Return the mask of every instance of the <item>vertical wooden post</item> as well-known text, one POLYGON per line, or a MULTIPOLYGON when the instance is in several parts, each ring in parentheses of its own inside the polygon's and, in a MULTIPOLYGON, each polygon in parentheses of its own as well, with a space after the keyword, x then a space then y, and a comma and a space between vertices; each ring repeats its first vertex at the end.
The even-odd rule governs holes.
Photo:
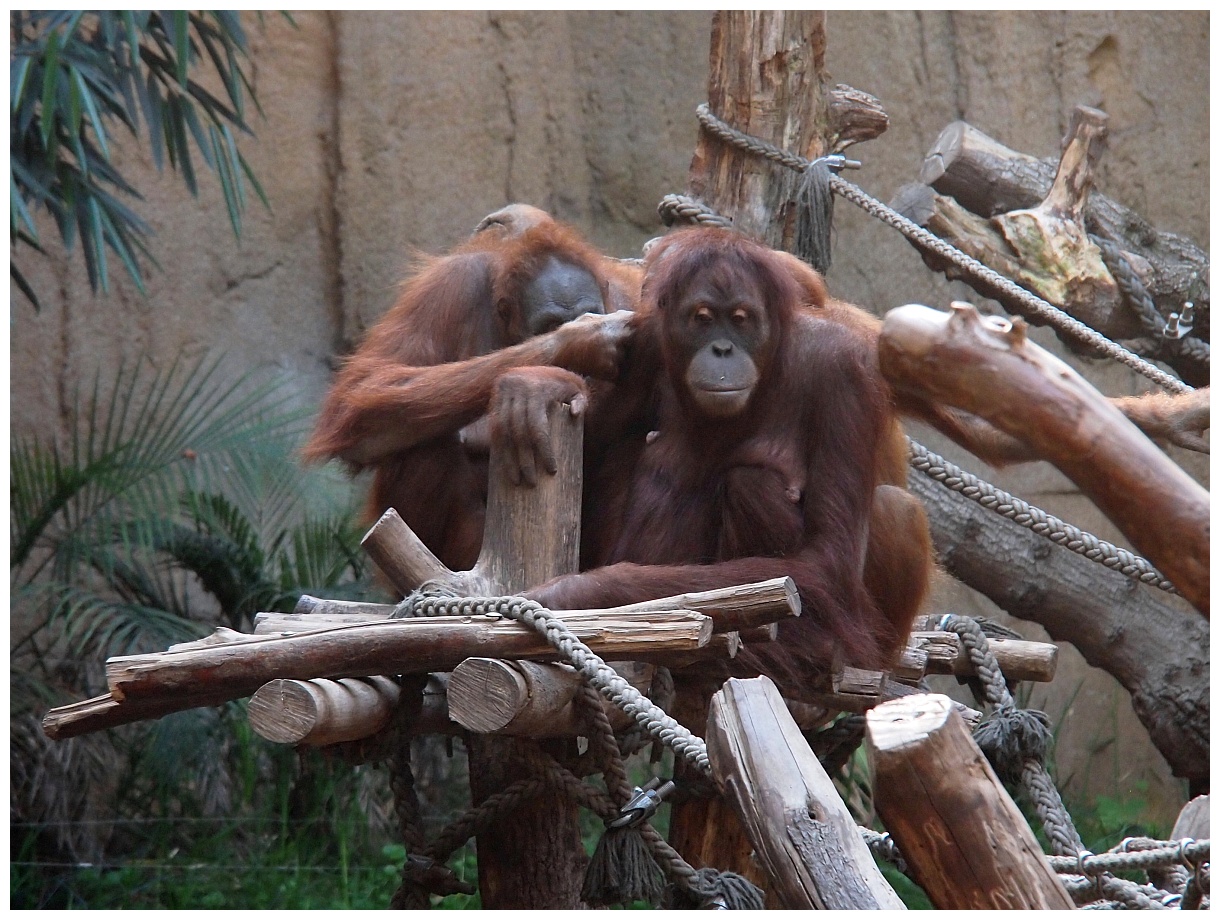
MULTIPOLYGON (((824 11, 717 11, 713 17, 707 101, 712 113, 733 127, 808 159, 823 154, 829 114, 824 59, 826 43, 824 11)), ((688 176, 689 191, 733 222, 736 229, 774 248, 790 249, 795 229, 795 196, 801 177, 789 169, 729 145, 701 131, 688 176)), ((750 844, 734 815, 707 800, 696 800, 673 807, 669 842, 695 867, 710 866, 757 878, 758 868, 750 859, 750 844), (735 826, 731 832, 719 833, 717 829, 726 821, 735 826)), ((689 714, 688 726, 697 733, 705 723, 708 701, 717 686, 687 687, 684 693, 701 692, 701 699, 679 699, 678 706, 689 714)))
POLYGON ((738 811, 760 862, 765 866, 773 887, 785 909, 905 909, 875 863, 854 820, 798 728, 774 684, 766 676, 749 680, 729 679, 711 700, 706 737, 714 780, 738 811))
MULTIPOLYGON (((579 543, 583 421, 562 404, 551 411, 551 440, 559 466, 557 476, 541 475, 536 487, 513 486, 504 470, 508 458, 492 455, 483 549, 475 571, 489 581, 494 591, 516 593, 559 575, 577 571, 579 543)), ((557 798, 526 802, 507 819, 477 836, 480 895, 484 909, 570 909, 583 907, 580 892, 587 860, 581 841, 577 807, 557 798)), ((472 798, 475 805, 522 778, 535 778, 536 772, 514 754, 514 740, 471 733, 468 742, 472 798)), ((542 745, 571 745, 571 740, 557 739, 542 745)))
MULTIPOLYGON (((829 111, 824 64, 826 40, 824 11, 717 11, 713 18, 707 102, 713 114, 733 127, 810 160, 825 153, 829 111)), ((701 131, 688 176, 690 192, 733 221, 736 229, 774 248, 789 249, 795 229, 794 200, 801 176, 785 167, 733 147, 701 131)))
POLYGON ((1045 859, 1031 830, 945 695, 925 694, 882 703, 867 714, 867 752, 872 771, 875 806, 916 879, 937 909, 1074 909, 1073 901, 1045 859))

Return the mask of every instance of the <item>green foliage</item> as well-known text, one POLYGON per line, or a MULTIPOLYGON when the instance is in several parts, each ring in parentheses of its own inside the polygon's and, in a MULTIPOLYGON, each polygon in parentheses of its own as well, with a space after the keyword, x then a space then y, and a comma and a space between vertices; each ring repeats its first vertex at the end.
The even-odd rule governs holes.
MULTIPOLYGON (((151 227, 121 199, 141 197, 134 185, 116 168, 112 159, 112 137, 120 127, 140 137, 142 120, 158 170, 168 161, 194 196, 198 193, 195 155, 219 178, 234 233, 240 237, 247 181, 266 206, 267 198, 237 145, 234 131, 251 134, 245 119, 245 96, 258 106, 245 66, 247 40, 236 11, 14 11, 10 12, 11 60, 10 232, 13 247, 23 243, 43 252, 33 214, 46 207, 56 222, 63 243, 70 251, 79 237, 93 292, 110 289, 106 249, 117 255, 139 290, 145 290, 138 254, 154 261, 145 243, 151 227), (224 88, 221 98, 203 86, 214 76, 224 88)), ((36 294, 10 258, 10 276, 37 307, 36 294)))
POLYGON ((291 752, 270 753, 252 737, 238 706, 197 710, 100 734, 51 743, 38 726, 48 707, 105 691, 100 665, 109 656, 154 650, 208 633, 218 623, 249 630, 256 610, 290 609, 302 593, 360 597, 369 590, 347 485, 321 472, 302 470, 295 456, 306 422, 281 385, 226 377, 219 362, 200 360, 157 370, 142 361, 77 400, 66 439, 51 445, 17 437, 11 444, 10 537, 14 632, 10 652, 11 812, 15 820, 50 825, 38 845, 61 855, 94 859, 105 846, 104 829, 82 830, 78 819, 94 814, 225 814, 255 794, 273 771, 292 772, 291 752))

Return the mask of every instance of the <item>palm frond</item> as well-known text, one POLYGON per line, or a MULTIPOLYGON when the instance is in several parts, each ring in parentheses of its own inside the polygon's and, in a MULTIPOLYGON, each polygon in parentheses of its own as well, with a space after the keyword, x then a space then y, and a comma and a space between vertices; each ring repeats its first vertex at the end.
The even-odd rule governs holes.
POLYGON ((191 363, 176 362, 164 371, 152 369, 142 360, 132 368, 121 368, 107 391, 97 379, 85 405, 76 404, 69 444, 64 449, 17 440, 9 451, 12 475, 10 536, 12 570, 20 573, 37 547, 43 551, 24 577, 33 579, 47 563, 54 563, 61 577, 70 580, 71 571, 87 554, 78 549, 113 534, 116 520, 156 519, 177 506, 184 488, 216 488, 234 462, 238 456, 251 457, 267 451, 285 453, 285 443, 301 430, 302 414, 288 406, 284 388, 246 376, 225 381, 220 362, 201 359, 191 363))
MULTIPOLYGON (((157 168, 168 159, 193 195, 199 193, 191 145, 219 180, 234 234, 240 238, 246 199, 243 183, 249 179, 265 206, 267 199, 237 147, 232 130, 252 134, 243 117, 247 93, 261 113, 247 72, 248 43, 237 14, 196 11, 140 12, 124 11, 10 12, 11 66, 10 224, 25 226, 26 235, 11 234, 14 245, 35 238, 31 213, 44 206, 55 218, 65 247, 70 250, 78 236, 93 292, 110 289, 106 250, 114 251, 141 292, 145 285, 137 254, 149 256, 143 240, 152 232, 147 224, 119 202, 116 193, 140 197, 113 165, 111 138, 119 125, 138 138, 142 117, 157 168), (204 86, 213 74, 219 77, 225 99, 218 98, 204 86)), ((38 301, 19 270, 13 275, 37 308, 38 301)))

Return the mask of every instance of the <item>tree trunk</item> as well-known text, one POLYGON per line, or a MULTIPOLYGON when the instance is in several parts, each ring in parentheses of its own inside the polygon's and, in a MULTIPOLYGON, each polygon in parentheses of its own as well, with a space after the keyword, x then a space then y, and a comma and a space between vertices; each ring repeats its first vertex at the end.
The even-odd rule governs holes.
MULTIPOLYGON (((708 93, 710 112, 738 130, 810 160, 826 152, 829 115, 824 58, 826 43, 824 11, 718 11, 713 17, 708 93)), ((774 248, 789 249, 795 230, 795 199, 801 176, 787 168, 731 146, 701 131, 688 176, 690 192, 732 221, 738 230, 774 248)))
POLYGON ((910 477, 910 489, 926 504, 939 560, 952 576, 986 596, 1012 616, 1040 623, 1056 641, 1072 642, 1090 664, 1109 672, 1128 690, 1136 713, 1176 776, 1206 783, 1209 774, 1210 664, 1210 631, 1208 622, 1191 614, 1185 602, 1100 565, 1050 541, 916 472, 910 477))

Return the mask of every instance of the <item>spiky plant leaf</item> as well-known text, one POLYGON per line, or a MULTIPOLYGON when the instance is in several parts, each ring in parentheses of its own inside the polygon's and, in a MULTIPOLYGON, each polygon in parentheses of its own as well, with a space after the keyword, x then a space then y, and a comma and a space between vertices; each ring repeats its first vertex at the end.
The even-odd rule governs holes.
MULTIPOLYGON (((11 11, 10 16, 11 56, 10 237, 14 246, 37 238, 31 214, 44 207, 53 215, 66 249, 73 249, 77 234, 93 291, 108 291, 107 248, 115 253, 140 291, 146 290, 137 254, 150 258, 144 239, 151 233, 150 226, 118 201, 118 194, 141 198, 111 162, 111 135, 120 124, 138 138, 142 119, 158 170, 167 159, 193 195, 199 193, 191 145, 218 177, 233 231, 240 238, 245 200, 243 176, 250 181, 265 206, 268 200, 233 141, 233 128, 250 135, 243 113, 247 94, 261 113, 246 71, 248 44, 237 14, 211 11, 11 11), (225 90, 225 101, 212 94, 197 75, 216 74, 225 90)), ((12 263, 9 272, 38 308, 31 285, 12 263)))

